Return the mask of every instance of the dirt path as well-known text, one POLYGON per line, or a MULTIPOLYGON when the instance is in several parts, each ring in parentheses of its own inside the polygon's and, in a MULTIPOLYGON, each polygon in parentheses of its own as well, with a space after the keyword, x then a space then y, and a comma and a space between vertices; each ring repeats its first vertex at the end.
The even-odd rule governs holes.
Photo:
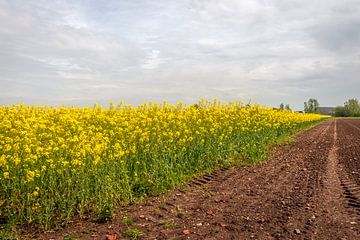
POLYGON ((360 239, 360 119, 358 120, 330 120, 298 135, 295 142, 280 147, 275 154, 261 165, 243 168, 222 169, 211 175, 195 180, 182 190, 176 190, 163 196, 149 199, 146 203, 123 208, 112 221, 106 224, 99 224, 88 222, 75 222, 65 230, 38 235, 36 239, 60 239, 67 233, 81 239, 106 239, 106 234, 123 238, 122 232, 129 228, 140 229, 144 234, 141 239, 338 239, 345 240, 360 239), (125 215, 135 223, 127 227, 122 220, 125 215))

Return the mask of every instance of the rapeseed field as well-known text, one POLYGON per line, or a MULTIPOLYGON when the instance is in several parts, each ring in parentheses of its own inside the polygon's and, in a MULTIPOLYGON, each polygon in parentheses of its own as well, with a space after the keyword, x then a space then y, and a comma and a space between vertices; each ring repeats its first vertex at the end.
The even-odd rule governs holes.
POLYGON ((111 103, 109 108, 103 108, 99 105, 84 108, 70 107, 27 106, 23 104, 0 107, 0 222, 11 225, 34 223, 45 229, 65 222, 75 216, 81 217, 91 214, 100 218, 111 217, 113 207, 129 203, 147 196, 161 193, 200 174, 208 173, 219 167, 245 162, 252 162, 265 157, 269 146, 276 142, 277 138, 320 120, 325 117, 315 114, 303 114, 269 108, 257 105, 249 106, 238 102, 202 101, 195 105, 159 103, 148 103, 133 107, 122 102, 117 105, 111 103))

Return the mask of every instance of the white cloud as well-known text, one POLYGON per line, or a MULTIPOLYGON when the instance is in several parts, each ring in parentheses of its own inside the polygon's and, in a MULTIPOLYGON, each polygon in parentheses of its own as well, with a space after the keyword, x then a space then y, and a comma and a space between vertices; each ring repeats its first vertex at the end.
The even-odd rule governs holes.
POLYGON ((0 104, 21 100, 39 104, 67 102, 82 105, 123 99, 136 103, 151 100, 182 100, 193 101, 202 97, 228 99, 243 98, 274 105, 285 102, 299 109, 307 97, 317 97, 322 105, 340 104, 360 86, 357 79, 360 62, 360 36, 358 30, 360 26, 360 5, 358 0, 321 0, 316 2, 268 0, 229 0, 217 1, 213 0, 151 1, 89 1, 85 2, 60 0, 50 1, 0 0, 0 95, 0 104), (335 89, 341 89, 342 93, 334 96, 335 89), (342 87, 336 88, 340 81, 342 87))
POLYGON ((161 64, 165 62, 165 59, 160 57, 160 51, 158 50, 154 50, 149 51, 146 56, 142 65, 141 66, 142 68, 147 69, 154 69, 159 68, 161 64))

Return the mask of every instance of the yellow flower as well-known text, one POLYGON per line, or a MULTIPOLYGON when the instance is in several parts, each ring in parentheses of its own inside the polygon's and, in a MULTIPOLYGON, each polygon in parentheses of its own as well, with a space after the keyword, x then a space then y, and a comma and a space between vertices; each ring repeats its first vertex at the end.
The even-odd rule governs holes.
MULTIPOLYGON (((10 178, 21 181, 3 181, 8 192, 21 192, 27 190, 24 196, 36 198, 51 192, 60 197, 65 193, 67 198, 75 190, 84 186, 79 186, 91 178, 91 184, 107 184, 113 186, 114 191, 121 192, 118 188, 122 186, 131 186, 126 181, 139 179, 155 183, 157 176, 164 176, 164 172, 157 173, 156 171, 179 172, 177 164, 183 166, 189 163, 201 161, 212 161, 211 157, 231 156, 231 151, 241 151, 249 147, 255 147, 258 142, 299 126, 303 123, 318 120, 324 117, 316 114, 300 114, 287 111, 280 111, 258 105, 247 106, 240 102, 222 102, 216 99, 212 101, 202 99, 195 105, 187 105, 181 102, 174 105, 165 102, 140 104, 137 108, 121 102, 117 105, 111 101, 110 108, 106 109, 95 103, 93 108, 62 107, 56 108, 18 104, 11 106, 0 106, 0 180, 10 178), (205 156, 198 161, 188 161, 192 158, 205 156), (37 183, 45 189, 32 188, 37 183), (244 136, 250 136, 249 139, 240 139, 244 136), (105 182, 99 182, 105 177, 105 182), (206 154, 215 154, 210 157, 206 154)), ((35 211, 43 211, 33 202, 35 211)), ((205 162, 204 166, 210 166, 215 164, 205 162)), ((22 209, 17 212, 26 212, 30 209, 22 209)), ((92 186, 99 190, 104 186, 92 186)), ((34 216, 29 215, 29 223, 34 216)), ((110 190, 109 195, 116 193, 110 190)), ((196 165, 191 169, 199 169, 196 165)))
POLYGON ((21 162, 20 158, 16 157, 13 161, 14 161, 15 165, 17 165, 21 162))
POLYGON ((34 172, 36 171, 27 171, 27 182, 32 182, 34 179, 36 173, 34 172))

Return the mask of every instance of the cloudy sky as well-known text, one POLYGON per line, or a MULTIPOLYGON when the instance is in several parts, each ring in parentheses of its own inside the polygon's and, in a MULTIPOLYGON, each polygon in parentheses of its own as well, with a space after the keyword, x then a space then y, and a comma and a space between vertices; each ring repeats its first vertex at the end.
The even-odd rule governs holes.
POLYGON ((85 106, 96 102, 106 105, 112 100, 116 102, 122 100, 135 105, 142 102, 167 100, 171 102, 182 101, 192 103, 201 98, 228 100, 241 100, 276 106, 283 102, 296 109, 301 109, 304 101, 311 97, 317 98, 322 106, 340 105, 350 97, 360 98, 360 0, 320 0, 314 1, 292 0, 85 0, 51 0, 0 0, 0 105, 23 102, 30 104, 70 105, 85 106))

